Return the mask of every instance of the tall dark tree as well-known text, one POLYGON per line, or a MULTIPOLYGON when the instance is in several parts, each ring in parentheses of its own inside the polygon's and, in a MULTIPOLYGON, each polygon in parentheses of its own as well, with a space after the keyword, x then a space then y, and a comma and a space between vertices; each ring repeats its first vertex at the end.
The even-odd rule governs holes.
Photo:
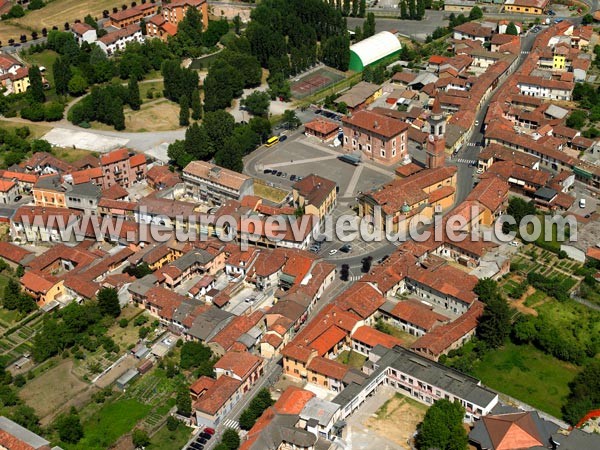
POLYGON ((193 120, 200 120, 202 116, 202 105, 200 97, 199 91, 200 90, 196 89, 192 92, 191 105, 191 116, 193 120))
POLYGON ((569 385, 570 391, 567 401, 563 408, 563 415, 566 421, 572 425, 577 424, 580 419, 587 413, 592 410, 600 407, 600 361, 596 359, 589 362, 576 376, 569 385))
POLYGON ((360 3, 358 16, 361 17, 365 17, 366 9, 366 0, 360 0, 360 3))
POLYGON ((474 6, 471 10, 469 14, 469 20, 472 20, 470 21, 481 19, 483 16, 483 12, 480 7, 476 6, 474 6))
POLYGON ((506 29, 505 33, 509 35, 518 35, 518 31, 516 25, 511 21, 508 25, 506 29))
POLYGON ((62 414, 55 419, 53 426, 57 431, 62 442, 73 444, 77 443, 83 437, 84 433, 83 428, 76 410, 72 408, 69 414, 62 414))
POLYGON ((339 36, 334 36, 328 39, 323 43, 322 54, 323 62, 328 65, 339 70, 344 71, 348 70, 349 60, 350 62, 349 41, 347 35, 337 35, 339 36))
POLYGON ((28 89, 28 93, 30 94, 33 101, 36 102, 41 103, 45 102, 45 97, 42 79, 41 73, 38 66, 34 65, 29 68, 29 75, 30 85, 28 89))
POLYGON ((130 79, 128 86, 128 102, 130 106, 133 110, 139 110, 142 102, 140 95, 140 92, 137 80, 135 79, 130 79))
POLYGON ((177 391, 176 402, 178 413, 186 417, 190 416, 192 412, 192 406, 191 399, 188 388, 182 385, 177 391))
POLYGON ((188 126, 190 122, 189 120, 190 116, 189 101, 188 97, 183 94, 180 98, 179 107, 180 105, 179 124, 181 126, 188 126))
POLYGON ((418 433, 415 439, 416 449, 423 450, 466 450, 468 445, 468 437, 465 429, 463 426, 463 420, 465 412, 464 408, 457 402, 452 403, 448 400, 442 399, 435 402, 427 411, 422 423, 418 426, 418 433))
MULTIPOLYGON (((374 13, 369 12, 371 13, 368 13, 365 21, 363 25, 363 39, 374 35, 376 30, 375 25, 375 18, 374 13)), ((413 1, 415 0, 410 0, 413 1)))
POLYGON ((115 288, 103 288, 99 290, 97 296, 98 302, 98 306, 103 315, 108 315, 114 317, 118 317, 121 311, 118 294, 115 288))
POLYGON ((406 0, 402 0, 400 3, 401 15, 400 15, 402 20, 403 19, 405 20, 410 18, 408 12, 407 3, 406 5, 406 0))

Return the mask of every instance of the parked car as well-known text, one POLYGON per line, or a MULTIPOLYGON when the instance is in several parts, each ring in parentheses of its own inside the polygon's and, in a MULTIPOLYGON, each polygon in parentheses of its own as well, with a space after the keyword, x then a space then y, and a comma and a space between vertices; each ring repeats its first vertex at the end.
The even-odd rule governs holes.
POLYGON ((389 257, 389 255, 384 255, 383 257, 378 260, 379 265, 380 264, 386 261, 389 257))
POLYGON ((279 138, 279 142, 282 142, 286 140, 287 138, 287 136, 285 135, 281 135, 279 138))
POLYGON ((17 195, 16 197, 15 195, 14 201, 17 202, 21 200, 22 198, 22 196, 21 195, 17 195))
POLYGON ((212 437, 212 435, 203 431, 204 432, 201 432, 199 436, 205 439, 210 440, 212 437))
POLYGON ((482 172, 484 172, 482 168, 478 168, 476 171, 477 174, 480 175, 484 173, 482 172))
POLYGON ((579 207, 581 208, 585 208, 586 206, 586 199, 583 198, 579 200, 579 207))
POLYGON ((283 173, 282 171, 278 171, 274 174, 278 177, 281 177, 283 173))
POLYGON ((335 255, 338 251, 337 249, 332 249, 329 251, 329 255, 331 256, 335 255))
POLYGON ((264 169, 263 172, 265 174, 271 174, 272 172, 272 170, 270 169, 264 169))
POLYGON ((215 434, 215 430, 212 428, 208 427, 203 429, 204 432, 210 434, 210 435, 214 435, 215 434))
POLYGON ((340 248, 339 250, 345 253, 348 253, 352 251, 352 245, 348 244, 346 244, 341 247, 340 248))

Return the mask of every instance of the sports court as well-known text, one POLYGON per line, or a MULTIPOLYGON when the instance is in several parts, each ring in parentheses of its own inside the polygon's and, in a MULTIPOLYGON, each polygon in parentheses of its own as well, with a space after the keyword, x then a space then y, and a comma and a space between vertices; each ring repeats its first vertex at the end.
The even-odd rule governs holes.
POLYGON ((321 67, 315 71, 298 78, 292 83, 291 88, 292 96, 298 99, 301 99, 317 92, 345 78, 344 75, 332 69, 325 67, 321 67))

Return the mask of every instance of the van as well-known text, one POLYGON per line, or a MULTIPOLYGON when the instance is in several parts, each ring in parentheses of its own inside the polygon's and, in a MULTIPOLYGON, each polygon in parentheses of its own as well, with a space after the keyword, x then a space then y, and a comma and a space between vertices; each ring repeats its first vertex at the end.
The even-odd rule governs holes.
POLYGON ((585 208, 586 206, 586 199, 583 199, 583 198, 579 200, 579 207, 581 208, 585 208))

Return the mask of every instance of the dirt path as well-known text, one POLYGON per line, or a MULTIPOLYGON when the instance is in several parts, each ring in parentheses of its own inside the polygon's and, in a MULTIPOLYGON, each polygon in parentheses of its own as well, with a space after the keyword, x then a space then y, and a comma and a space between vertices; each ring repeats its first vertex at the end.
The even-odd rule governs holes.
POLYGON ((510 305, 516 309, 520 312, 531 315, 538 317, 538 311, 530 307, 524 305, 525 300, 531 295, 535 292, 535 287, 529 286, 526 291, 524 295, 520 298, 515 300, 510 299, 510 305))

